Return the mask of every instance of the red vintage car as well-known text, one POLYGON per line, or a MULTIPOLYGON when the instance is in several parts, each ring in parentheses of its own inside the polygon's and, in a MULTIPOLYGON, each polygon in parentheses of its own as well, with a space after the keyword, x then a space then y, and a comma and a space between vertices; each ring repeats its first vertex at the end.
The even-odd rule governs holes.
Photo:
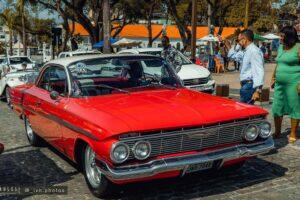
POLYGON ((237 102, 184 88, 173 69, 161 58, 148 55, 95 55, 93 56, 82 56, 55 60, 48 63, 43 67, 34 85, 27 85, 15 87, 11 91, 11 99, 14 109, 24 121, 29 142, 33 145, 38 145, 42 138, 59 150, 82 168, 87 183, 91 191, 98 197, 108 193, 111 185, 181 176, 190 173, 209 170, 217 170, 221 168, 242 166, 246 159, 269 151, 275 146, 271 135, 271 125, 266 119, 267 111, 258 107, 237 102))
POLYGON ((4 150, 4 145, 0 143, 0 155, 4 150))

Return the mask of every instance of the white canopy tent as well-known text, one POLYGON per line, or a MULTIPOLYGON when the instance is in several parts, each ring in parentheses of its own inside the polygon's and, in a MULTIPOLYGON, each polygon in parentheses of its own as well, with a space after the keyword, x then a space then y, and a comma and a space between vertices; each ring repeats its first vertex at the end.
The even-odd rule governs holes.
POLYGON ((215 42, 219 41, 219 39, 211 34, 208 35, 203 37, 198 40, 197 41, 197 42, 201 42, 206 41, 206 42, 210 41, 211 42, 215 42))
POLYGON ((138 45, 142 42, 138 41, 125 38, 123 38, 119 40, 113 44, 112 43, 112 47, 127 47, 140 46, 138 45))
POLYGON ((272 33, 270 33, 264 36, 261 36, 264 38, 270 40, 278 39, 281 37, 272 33))

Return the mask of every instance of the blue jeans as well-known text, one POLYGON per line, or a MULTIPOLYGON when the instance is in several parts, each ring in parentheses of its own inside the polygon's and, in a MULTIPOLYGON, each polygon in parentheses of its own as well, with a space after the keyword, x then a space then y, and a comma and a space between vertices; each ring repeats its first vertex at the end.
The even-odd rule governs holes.
POLYGON ((208 58, 209 63, 208 70, 212 72, 213 70, 214 72, 215 65, 214 60, 212 55, 209 55, 208 58))
POLYGON ((255 101, 251 100, 253 95, 255 91, 255 89, 253 87, 253 82, 244 82, 241 84, 240 95, 240 101, 244 103, 250 104, 254 104, 254 102, 255 101))

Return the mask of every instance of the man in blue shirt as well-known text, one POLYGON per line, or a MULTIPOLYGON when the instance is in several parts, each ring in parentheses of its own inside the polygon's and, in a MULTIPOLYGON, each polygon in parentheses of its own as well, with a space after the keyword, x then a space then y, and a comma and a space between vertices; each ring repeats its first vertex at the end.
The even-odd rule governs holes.
POLYGON ((238 41, 243 49, 242 54, 241 52, 237 52, 232 49, 229 51, 228 56, 237 61, 241 63, 240 82, 241 80, 240 98, 241 102, 250 104, 254 104, 255 101, 259 99, 264 81, 264 62, 263 55, 259 48, 253 43, 254 35, 253 31, 246 29, 240 33, 238 37, 238 41))

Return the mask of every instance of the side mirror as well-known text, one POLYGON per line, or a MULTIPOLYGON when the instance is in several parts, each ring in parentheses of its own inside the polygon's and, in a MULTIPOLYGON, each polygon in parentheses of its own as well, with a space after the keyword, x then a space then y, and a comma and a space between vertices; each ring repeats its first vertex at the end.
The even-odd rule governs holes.
POLYGON ((51 91, 50 94, 50 98, 53 100, 57 100, 59 97, 59 93, 56 91, 51 91))

